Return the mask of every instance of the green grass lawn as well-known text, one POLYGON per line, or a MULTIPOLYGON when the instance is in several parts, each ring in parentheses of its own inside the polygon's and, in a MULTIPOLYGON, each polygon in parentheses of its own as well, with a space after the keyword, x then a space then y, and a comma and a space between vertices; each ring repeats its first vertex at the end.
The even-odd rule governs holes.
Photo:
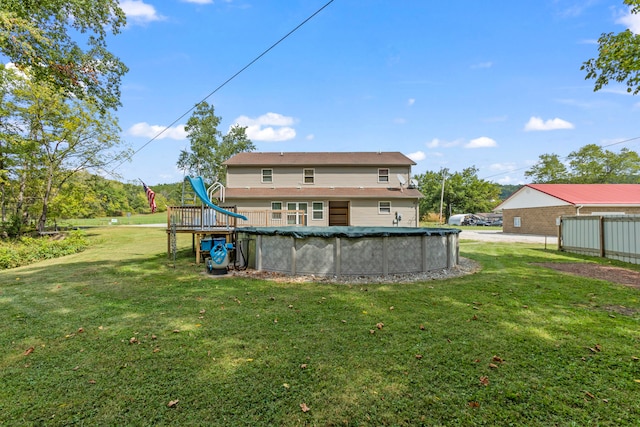
POLYGON ((179 236, 179 255, 176 265, 166 259, 166 231, 152 228, 107 227, 88 230, 92 246, 81 253, 0 273, 0 425, 173 425, 290 426, 306 425, 551 426, 637 426, 640 419, 640 298, 639 290, 540 268, 531 263, 555 261, 585 261, 584 257, 544 250, 543 245, 461 242, 461 255, 479 261, 484 269, 474 275, 448 280, 396 285, 333 285, 314 283, 287 283, 209 276, 192 261, 190 236, 179 236))

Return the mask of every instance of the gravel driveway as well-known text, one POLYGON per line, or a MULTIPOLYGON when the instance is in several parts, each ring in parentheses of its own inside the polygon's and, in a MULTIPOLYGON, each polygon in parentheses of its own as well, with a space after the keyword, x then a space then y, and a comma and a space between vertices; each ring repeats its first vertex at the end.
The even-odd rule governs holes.
POLYGON ((470 231, 472 230, 463 230, 459 235, 459 239, 495 242, 511 242, 534 243, 538 243, 550 245, 557 245, 557 236, 526 235, 509 233, 503 233, 502 231, 488 230, 470 231))

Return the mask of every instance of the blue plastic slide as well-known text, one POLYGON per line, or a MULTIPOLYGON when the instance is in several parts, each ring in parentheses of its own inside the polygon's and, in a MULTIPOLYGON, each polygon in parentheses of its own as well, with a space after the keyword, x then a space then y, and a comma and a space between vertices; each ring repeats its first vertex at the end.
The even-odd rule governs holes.
POLYGON ((249 220, 243 215, 239 214, 223 209, 216 205, 212 203, 207 194, 207 191, 202 177, 197 177, 191 178, 190 176, 186 176, 196 194, 206 205, 218 212, 237 218, 244 220, 249 220))

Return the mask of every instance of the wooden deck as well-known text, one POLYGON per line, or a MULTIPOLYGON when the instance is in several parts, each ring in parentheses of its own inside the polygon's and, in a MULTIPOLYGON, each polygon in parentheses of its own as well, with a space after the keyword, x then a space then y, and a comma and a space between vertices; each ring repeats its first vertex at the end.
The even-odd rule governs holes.
POLYGON ((225 210, 246 216, 248 221, 238 219, 205 206, 170 206, 167 210, 167 254, 171 256, 171 227, 175 224, 176 233, 185 233, 192 234, 192 249, 195 254, 197 265, 201 262, 202 254, 200 250, 202 239, 210 237, 217 238, 225 238, 228 243, 235 243, 235 232, 238 227, 247 226, 276 226, 280 227, 306 225, 306 212, 300 210, 282 211, 265 210, 261 211, 238 211, 235 206, 220 206, 225 210))

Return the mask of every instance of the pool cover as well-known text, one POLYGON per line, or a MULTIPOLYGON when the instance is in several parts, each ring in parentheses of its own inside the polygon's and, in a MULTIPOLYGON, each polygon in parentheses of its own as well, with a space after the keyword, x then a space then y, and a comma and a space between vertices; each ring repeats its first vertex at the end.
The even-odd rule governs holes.
POLYGON ((291 236, 297 238, 322 237, 358 238, 365 237, 409 236, 443 236, 451 234, 458 234, 462 230, 447 228, 426 228, 404 227, 374 227, 352 226, 310 227, 304 227, 293 226, 289 227, 238 227, 237 231, 241 233, 245 233, 253 235, 270 235, 291 236))

